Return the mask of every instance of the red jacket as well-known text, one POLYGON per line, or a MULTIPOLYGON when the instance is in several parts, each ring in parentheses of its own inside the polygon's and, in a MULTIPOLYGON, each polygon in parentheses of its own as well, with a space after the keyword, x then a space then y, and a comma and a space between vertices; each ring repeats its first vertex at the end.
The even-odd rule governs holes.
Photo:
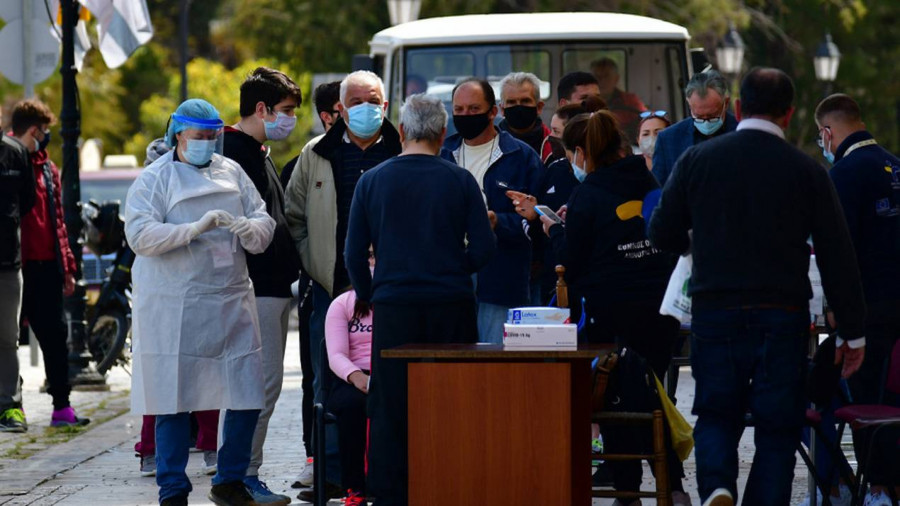
POLYGON ((22 258, 23 263, 30 261, 38 261, 59 260, 60 270, 63 274, 75 274, 75 260, 69 244, 66 227, 64 223, 63 210, 61 199, 61 184, 59 172, 44 150, 30 154, 35 178, 36 198, 35 205, 23 219, 21 224, 22 258), (51 188, 47 187, 48 175, 51 182, 51 188))

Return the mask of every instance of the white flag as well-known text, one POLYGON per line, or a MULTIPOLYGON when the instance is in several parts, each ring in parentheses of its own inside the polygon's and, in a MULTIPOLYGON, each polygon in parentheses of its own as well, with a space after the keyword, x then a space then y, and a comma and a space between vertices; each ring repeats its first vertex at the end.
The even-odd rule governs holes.
POLYGON ((153 28, 145 0, 82 0, 82 5, 88 9, 98 20, 99 49, 106 64, 109 68, 116 68, 123 64, 132 53, 140 46, 146 43, 152 38, 153 28))

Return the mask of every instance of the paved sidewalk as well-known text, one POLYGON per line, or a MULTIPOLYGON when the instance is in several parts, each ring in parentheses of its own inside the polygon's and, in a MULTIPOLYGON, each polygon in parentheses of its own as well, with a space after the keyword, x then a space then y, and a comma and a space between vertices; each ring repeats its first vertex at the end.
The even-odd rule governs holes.
MULTIPOLYGON (((30 427, 27 434, 0 434, 0 505, 21 505, 112 506, 129 505, 148 506, 157 504, 157 489, 154 478, 140 478, 138 459, 134 457, 133 447, 139 436, 141 418, 127 413, 130 378, 122 368, 113 369, 109 378, 110 392, 73 392, 72 401, 78 411, 95 419, 87 429, 73 433, 49 428, 50 397, 37 391, 43 380, 43 368, 29 366, 27 347, 20 351, 25 388, 25 405, 30 427)), ((301 440, 301 383, 297 331, 289 333, 286 356, 284 389, 270 424, 261 476, 273 491, 295 497, 298 491, 288 488, 306 460, 301 440)), ((190 498, 191 504, 208 505, 209 477, 200 473, 202 454, 192 452, 187 471, 195 487, 190 498)), ((687 412, 693 400, 693 381, 686 367, 682 372, 677 396, 680 410, 687 412)), ((753 454, 752 429, 744 433, 740 448, 742 488, 753 454)), ((692 455, 685 464, 685 484, 695 506, 700 504, 696 491, 695 467, 692 455)), ((806 495, 806 473, 798 459, 792 504, 798 503, 806 495)), ((645 489, 651 489, 649 468, 645 465, 645 489)), ((613 501, 595 499, 593 505, 610 505, 613 501)), ((656 504, 651 500, 645 500, 643 505, 656 504)), ((688 420, 693 424, 693 417, 688 414, 688 420)))

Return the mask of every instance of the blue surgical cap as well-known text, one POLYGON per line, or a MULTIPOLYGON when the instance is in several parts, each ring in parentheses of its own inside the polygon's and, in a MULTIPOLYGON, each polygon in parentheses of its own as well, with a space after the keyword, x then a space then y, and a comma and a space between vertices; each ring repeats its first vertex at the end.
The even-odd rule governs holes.
POLYGON ((210 129, 216 130, 224 126, 224 122, 220 119, 218 111, 207 101, 200 99, 188 99, 179 105, 175 112, 171 117, 165 137, 166 143, 173 148, 177 143, 175 138, 175 134, 189 128, 210 129))

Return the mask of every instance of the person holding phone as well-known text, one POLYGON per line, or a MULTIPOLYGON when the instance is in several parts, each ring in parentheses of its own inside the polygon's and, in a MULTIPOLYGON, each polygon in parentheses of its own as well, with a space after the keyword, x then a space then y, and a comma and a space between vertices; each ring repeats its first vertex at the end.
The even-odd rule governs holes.
MULTIPOLYGON (((615 117, 608 111, 602 110, 591 114, 582 114, 570 120, 565 127, 563 138, 567 149, 573 152, 572 162, 586 172, 585 181, 574 189, 567 204, 564 223, 559 223, 545 210, 540 219, 558 257, 566 267, 566 278, 570 288, 570 300, 584 300, 585 323, 580 337, 591 343, 613 343, 630 348, 645 358, 658 377, 663 378, 672 356, 672 344, 678 335, 679 323, 673 317, 659 315, 659 307, 674 265, 673 259, 650 246, 641 212, 644 196, 659 185, 647 169, 642 156, 627 154, 622 147, 623 134, 615 117)), ((611 466, 615 488, 620 491, 638 491, 641 481, 641 465, 636 462, 614 462, 611 466)), ((669 463, 674 505, 690 504, 681 482, 683 471, 680 462, 672 452, 669 463)), ((518 212, 529 220, 538 214, 532 197, 512 198, 518 212)), ((630 442, 604 436, 605 449, 611 452, 628 451, 630 442)), ((619 498, 619 504, 639 503, 638 498, 619 498)), ((580 311, 581 307, 572 307, 574 313, 580 311)))

